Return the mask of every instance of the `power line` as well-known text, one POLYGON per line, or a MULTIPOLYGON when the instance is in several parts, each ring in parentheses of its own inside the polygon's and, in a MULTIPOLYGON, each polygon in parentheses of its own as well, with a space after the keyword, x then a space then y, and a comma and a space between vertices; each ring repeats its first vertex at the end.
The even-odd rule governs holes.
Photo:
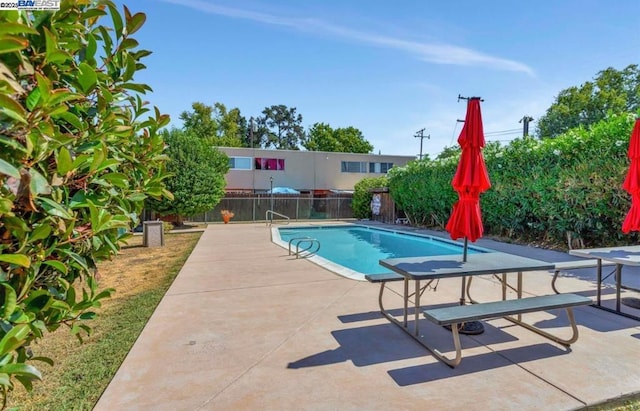
POLYGON ((501 131, 484 132, 485 136, 489 135, 502 134, 508 134, 517 132, 519 133, 521 129, 517 128, 516 129, 500 130, 501 131))

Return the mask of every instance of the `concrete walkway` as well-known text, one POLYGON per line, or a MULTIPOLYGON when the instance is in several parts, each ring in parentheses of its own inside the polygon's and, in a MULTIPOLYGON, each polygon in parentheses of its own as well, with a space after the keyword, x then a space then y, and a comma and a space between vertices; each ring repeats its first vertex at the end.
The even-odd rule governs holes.
MULTIPOLYGON (((424 410, 537 410, 542 409, 571 410, 640 391, 640 322, 589 307, 575 309, 581 338, 569 349, 501 319, 486 322, 484 335, 462 337, 463 361, 456 369, 449 368, 379 314, 377 303, 378 285, 344 279, 306 260, 290 258, 287 251, 270 242, 270 230, 263 224, 210 225, 96 406, 94 410, 424 410)), ((436 292, 428 291, 422 299, 436 304, 456 302, 459 296, 459 279, 441 280, 436 292)), ((524 319, 568 336, 567 319, 562 312, 528 314, 524 319)), ((539 295, 551 293, 549 272, 525 274, 525 291, 539 295)), ((473 281, 477 299, 498 299, 501 291, 491 277, 473 281)), ((560 289, 594 296, 594 283, 569 277, 558 280, 560 289)), ((425 333, 433 334, 434 343, 449 352, 453 346, 450 333, 423 320, 425 333)), ((391 296, 386 305, 401 307, 391 296)))

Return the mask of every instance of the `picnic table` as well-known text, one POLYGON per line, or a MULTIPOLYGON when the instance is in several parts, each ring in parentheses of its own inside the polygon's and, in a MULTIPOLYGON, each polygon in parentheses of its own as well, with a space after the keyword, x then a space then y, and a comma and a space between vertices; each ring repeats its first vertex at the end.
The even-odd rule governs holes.
MULTIPOLYGON (((597 291, 596 300, 594 307, 633 319, 640 321, 640 317, 638 316, 621 310, 621 303, 623 302, 621 296, 621 289, 626 288, 635 291, 640 291, 630 287, 625 287, 622 283, 622 270, 625 265, 630 266, 640 266, 640 246, 625 246, 598 248, 582 249, 569 250, 569 254, 576 256, 598 260, 597 269, 597 291), (613 309, 602 305, 601 299, 603 278, 602 271, 603 261, 616 264, 615 279, 616 293, 615 308, 613 309)), ((639 306, 631 305, 635 308, 640 308, 639 306)))
POLYGON ((370 282, 381 283, 379 298, 379 304, 382 314, 434 354, 437 358, 453 368, 461 362, 461 347, 458 331, 459 324, 469 321, 502 317, 564 345, 568 346, 577 340, 578 332, 571 307, 592 303, 590 298, 568 293, 521 298, 523 285, 522 276, 524 272, 544 272, 554 269, 555 264, 500 252, 488 252, 469 255, 468 261, 462 261, 462 255, 447 255, 385 259, 379 261, 380 265, 392 270, 393 274, 369 275, 365 276, 370 282), (490 274, 494 275, 503 274, 503 283, 506 283, 506 273, 518 273, 517 288, 517 299, 507 300, 504 291, 502 301, 496 301, 452 306, 441 308, 429 308, 422 310, 422 281, 427 282, 442 278, 467 277, 490 274), (560 338, 525 322, 521 321, 520 314, 564 307, 567 311, 573 334, 569 339, 560 338), (451 325, 456 353, 455 359, 448 357, 430 344, 427 337, 421 334, 419 328, 419 317, 421 313, 428 319, 439 325, 451 325), (402 321, 395 318, 383 305, 382 297, 386 281, 404 280, 402 321), (413 297, 414 313, 413 331, 409 327, 409 299, 413 297), (414 281, 414 290, 410 291, 409 282, 414 281))

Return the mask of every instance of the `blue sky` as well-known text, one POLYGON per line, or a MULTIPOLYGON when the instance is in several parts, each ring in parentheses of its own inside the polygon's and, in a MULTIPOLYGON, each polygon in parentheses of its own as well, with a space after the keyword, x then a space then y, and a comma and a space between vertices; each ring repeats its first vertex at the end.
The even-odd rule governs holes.
POLYGON ((640 1, 635 0, 449 1, 330 0, 300 1, 272 0, 159 0, 126 2, 131 11, 147 13, 147 23, 134 37, 153 54, 144 61, 149 68, 137 75, 136 81, 148 83, 155 90, 147 99, 172 117, 172 125, 181 126, 178 115, 196 101, 239 108, 245 117, 258 116, 266 106, 281 104, 298 109, 306 129, 318 121, 335 127, 356 126, 374 146, 374 153, 418 155, 420 142, 414 133, 425 127, 424 153, 433 157, 445 147, 454 145, 461 126, 455 120, 465 118, 465 102, 457 102, 457 96, 481 96, 486 140, 510 140, 521 134, 522 126, 518 121, 525 115, 540 118, 561 90, 593 79, 599 71, 611 66, 619 70, 630 64, 640 63, 640 1))

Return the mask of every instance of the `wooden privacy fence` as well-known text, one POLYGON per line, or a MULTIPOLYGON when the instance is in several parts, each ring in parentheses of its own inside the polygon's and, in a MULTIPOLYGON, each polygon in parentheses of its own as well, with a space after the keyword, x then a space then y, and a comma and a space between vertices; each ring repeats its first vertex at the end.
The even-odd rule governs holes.
POLYGON ((185 221, 198 222, 217 222, 222 221, 221 210, 231 210, 234 214, 232 221, 264 221, 267 209, 287 216, 293 220, 322 219, 346 219, 353 218, 353 212, 351 206, 352 194, 335 194, 327 196, 315 197, 311 194, 274 194, 230 193, 222 199, 220 203, 213 209, 205 213, 192 216, 185 219, 185 221))

